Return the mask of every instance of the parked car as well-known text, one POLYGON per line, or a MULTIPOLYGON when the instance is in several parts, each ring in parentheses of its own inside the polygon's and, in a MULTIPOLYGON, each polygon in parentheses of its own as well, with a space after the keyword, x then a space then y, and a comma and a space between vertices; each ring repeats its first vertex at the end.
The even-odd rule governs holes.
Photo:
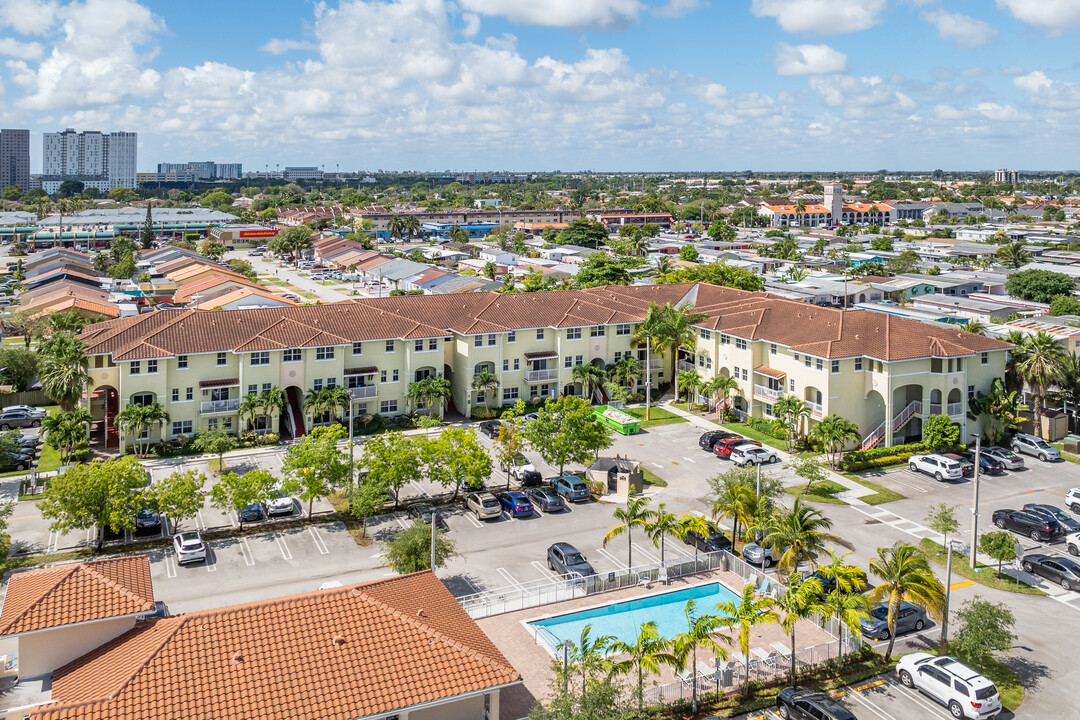
POLYGON ((478 520, 485 520, 501 517, 501 504, 492 493, 484 491, 480 492, 470 493, 465 496, 464 504, 466 509, 472 511, 478 520))
POLYGON ((594 570, 585 557, 574 546, 567 543, 557 542, 548 547, 547 554, 547 563, 549 569, 560 574, 584 578, 595 574, 594 570))
POLYGON ((755 465, 780 462, 780 458, 777 452, 770 448, 762 447, 746 444, 742 444, 733 448, 730 454, 729 459, 737 466, 755 465))
POLYGON ((530 517, 533 513, 533 507, 525 493, 518 491, 505 491, 497 494, 497 497, 502 507, 510 516, 515 518, 522 517, 530 517))
POLYGON ((1014 452, 1030 455, 1036 457, 1042 461, 1056 461, 1061 459, 1060 452, 1051 446, 1045 441, 1035 436, 1027 434, 1018 434, 1013 437, 1011 447, 1014 452))
MULTIPOLYGON (((1005 467, 1002 462, 983 451, 979 453, 980 475, 998 475, 1003 474, 1005 467)), ((961 457, 973 465, 975 458, 975 452, 970 452, 961 453, 961 457)))
POLYGON ((1011 471, 1022 469, 1025 467, 1023 458, 1006 448, 994 446, 981 449, 981 456, 985 457, 989 457, 1001 463, 1004 469, 1011 471))
POLYGON ((587 502, 590 498, 590 492, 588 486, 581 478, 571 475, 553 477, 549 479, 549 484, 556 493, 570 502, 587 502))
POLYGON ((183 565, 190 562, 207 561, 207 550, 206 546, 197 530, 175 533, 173 540, 178 565, 183 565))
POLYGON ((495 420, 490 420, 479 423, 480 432, 492 439, 496 438, 502 425, 501 421, 495 420))
MULTIPOLYGON (((888 603, 882 603, 870 609, 868 617, 860 620, 860 628, 863 635, 876 640, 888 640, 890 636, 888 625, 888 603)), ((921 631, 926 623, 926 614, 924 610, 907 602, 902 602, 895 618, 895 630, 897 635, 912 631, 921 631)))
POLYGON ((713 447, 714 454, 722 458, 729 458, 734 448, 738 446, 746 444, 760 447, 761 443, 754 440, 749 440, 740 436, 718 440, 713 447))
POLYGON ((1056 521, 1034 513, 1021 510, 1007 509, 998 509, 992 515, 992 523, 1000 529, 1006 529, 1027 536, 1036 541, 1048 540, 1061 534, 1061 527, 1056 521))
POLYGON ((247 255, 254 257, 261 257, 264 255, 264 251, 257 249, 248 252, 247 255))
POLYGON ((40 427, 41 423, 41 418, 30 413, 24 410, 15 410, 5 409, 0 415, 0 430, 8 430, 13 428, 30 427, 40 427))
POLYGON ((777 714, 782 718, 796 720, 857 720, 856 716, 839 704, 826 693, 796 686, 782 689, 777 696, 777 714))
POLYGON ((524 492, 536 508, 545 513, 565 511, 567 507, 566 503, 562 497, 550 487, 539 486, 530 488, 524 492))
POLYGON ((1072 488, 1065 494, 1065 503, 1067 506, 1073 513, 1080 514, 1080 488, 1072 488))
MULTIPOLYGON (((803 573, 804 579, 816 579, 822 588, 822 600, 836 588, 837 583, 835 578, 824 575, 819 569, 811 573, 807 572, 803 573)), ((852 590, 855 592, 865 592, 871 589, 866 572, 859 568, 851 568, 855 576, 852 580, 853 585, 852 590)))
POLYGON ((960 465, 963 477, 970 477, 974 475, 974 464, 973 460, 969 459, 958 453, 943 453, 942 456, 947 459, 956 462, 960 465))
POLYGON ((917 652, 902 657, 896 667, 897 676, 903 685, 920 691, 948 708, 953 718, 968 718, 980 720, 997 716, 1001 711, 1000 697, 997 688, 991 681, 961 663, 954 657, 943 657, 917 652))
POLYGON ((292 515, 295 511, 295 505, 292 497, 283 491, 279 490, 272 494, 271 498, 266 505, 266 511, 269 516, 286 515, 292 515))
POLYGON ((1066 548, 1071 555, 1076 556, 1080 556, 1080 533, 1076 533, 1068 536, 1065 538, 1066 548))
POLYGON ((702 434, 699 438, 699 447, 708 451, 713 451, 715 444, 720 441, 729 438, 736 437, 734 434, 726 431, 710 431, 702 434))
POLYGON ((1058 507, 1052 505, 1036 503, 1024 504, 1022 511, 1031 512, 1049 519, 1055 520, 1061 527, 1063 534, 1070 534, 1080 532, 1080 523, 1058 507))
POLYGON ((24 411, 37 418, 43 418, 47 416, 48 412, 44 407, 24 405, 13 405, 3 408, 2 412, 15 411, 24 411))
POLYGON ((778 561, 781 554, 774 545, 767 548, 763 548, 758 541, 744 546, 742 554, 743 559, 748 563, 755 565, 759 565, 763 568, 769 568, 778 561))
POLYGON ((1080 564, 1071 559, 1041 554, 1032 554, 1023 556, 1022 567, 1025 571, 1039 576, 1059 585, 1066 590, 1080 590, 1080 564))
POLYGON ((695 546, 699 551, 706 552, 716 552, 731 547, 731 542, 717 527, 713 522, 709 521, 709 531, 705 536, 694 531, 688 531, 683 538, 685 544, 695 546))
POLYGON ((933 476, 939 482, 949 479, 962 479, 963 473, 961 466, 958 462, 936 454, 912 456, 909 460, 909 468, 912 472, 923 473, 933 476))
POLYGON ((15 439, 17 443, 24 447, 36 447, 40 441, 41 437, 39 432, 23 434, 15 431, 11 431, 15 434, 15 439))
POLYGON ((136 515, 136 532, 143 531, 159 530, 161 526, 161 521, 159 513, 151 509, 145 508, 138 511, 136 515))
POLYGON ((0 472, 5 472, 20 471, 28 469, 31 464, 30 460, 22 456, 12 455, 5 461, 7 462, 0 463, 0 472))
POLYGON ((241 522, 252 522, 261 521, 265 516, 265 510, 262 502, 255 502, 244 507, 238 512, 238 516, 241 522))
POLYGON ((515 453, 510 462, 510 476, 520 483, 524 475, 528 473, 537 473, 535 466, 527 457, 520 453, 515 453))

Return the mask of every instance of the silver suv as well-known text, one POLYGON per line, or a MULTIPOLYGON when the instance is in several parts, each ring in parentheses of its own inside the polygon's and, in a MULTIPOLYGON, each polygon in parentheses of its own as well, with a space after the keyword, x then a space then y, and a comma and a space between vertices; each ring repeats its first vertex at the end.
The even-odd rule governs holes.
POLYGON ((963 479, 963 469, 959 462, 938 454, 928 454, 930 455, 912 456, 909 460, 909 469, 913 472, 921 472, 932 476, 939 482, 949 479, 958 480, 963 479))
POLYGON ((1001 712, 1000 696, 995 685, 989 680, 952 657, 939 657, 924 653, 911 653, 900 659, 896 667, 897 676, 906 687, 917 689, 948 708, 951 715, 958 719, 967 718, 978 720, 995 717, 1001 712))
POLYGON ((1051 446, 1045 441, 1035 436, 1027 434, 1017 434, 1012 438, 1011 448, 1014 452, 1025 454, 1036 457, 1042 461, 1060 460, 1061 456, 1059 451, 1051 446))
POLYGON ((474 513, 477 519, 484 520, 497 518, 501 517, 501 506, 499 502, 491 492, 476 492, 467 494, 464 503, 466 508, 474 513))

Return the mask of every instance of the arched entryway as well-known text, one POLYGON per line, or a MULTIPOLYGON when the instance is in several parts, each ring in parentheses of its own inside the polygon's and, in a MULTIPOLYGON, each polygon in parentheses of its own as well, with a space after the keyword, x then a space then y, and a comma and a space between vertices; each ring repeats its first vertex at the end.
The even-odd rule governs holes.
POLYGON ((304 391, 294 384, 285 388, 285 407, 279 418, 279 434, 281 438, 296 438, 306 434, 305 419, 303 410, 304 402, 304 391))
POLYGON ((90 396, 91 428, 91 443, 103 447, 107 450, 119 448, 119 432, 115 425, 115 416, 120 411, 118 391, 113 386, 103 385, 94 388, 90 396))

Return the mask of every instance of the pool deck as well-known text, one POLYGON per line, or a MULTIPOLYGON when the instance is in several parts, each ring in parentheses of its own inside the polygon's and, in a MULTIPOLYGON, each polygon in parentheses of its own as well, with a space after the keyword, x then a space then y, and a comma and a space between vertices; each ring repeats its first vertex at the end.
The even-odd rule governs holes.
MULTIPOLYGON (((649 589, 639 587, 609 592, 480 619, 476 622, 523 677, 524 684, 503 692, 500 701, 500 720, 514 720, 525 717, 535 702, 547 696, 554 676, 552 666, 553 656, 535 639, 524 623, 544 617, 660 594, 718 581, 737 592, 741 591, 743 583, 739 576, 729 572, 715 571, 684 578, 674 579, 667 585, 656 583, 649 589)), ((790 643, 790 638, 777 623, 751 628, 749 647, 768 649, 773 642, 790 643)), ((823 644, 836 639, 809 621, 799 621, 796 632, 797 649, 823 644)), ((662 684, 672 682, 676 679, 671 669, 665 667, 652 681, 662 684)), ((603 634, 602 620, 598 620, 593 629, 593 637, 603 634)), ((737 651, 736 629, 723 633, 733 637, 733 649, 737 651)), ((708 653, 701 650, 699 660, 708 660, 708 653)))

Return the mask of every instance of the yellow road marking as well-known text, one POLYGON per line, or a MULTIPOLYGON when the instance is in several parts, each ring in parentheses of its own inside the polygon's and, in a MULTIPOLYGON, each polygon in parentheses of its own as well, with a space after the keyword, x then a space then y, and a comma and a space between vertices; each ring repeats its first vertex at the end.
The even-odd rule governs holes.
POLYGON ((846 692, 842 690, 833 690, 828 693, 831 698, 836 699, 843 698, 846 694, 846 692))
POLYGON ((670 462, 674 465, 678 465, 680 464, 676 461, 672 461, 670 462))
POLYGON ((976 584, 974 580, 962 580, 964 581, 957 582, 950 585, 950 590, 952 591, 970 587, 976 584))
POLYGON ((40 514, 31 515, 21 516, 10 518, 10 520, 16 520, 27 519, 38 518, 42 516, 40 514))
POLYGON ((854 688, 854 690, 860 692, 870 688, 879 686, 884 684, 885 681, 880 678, 870 682, 854 688))

